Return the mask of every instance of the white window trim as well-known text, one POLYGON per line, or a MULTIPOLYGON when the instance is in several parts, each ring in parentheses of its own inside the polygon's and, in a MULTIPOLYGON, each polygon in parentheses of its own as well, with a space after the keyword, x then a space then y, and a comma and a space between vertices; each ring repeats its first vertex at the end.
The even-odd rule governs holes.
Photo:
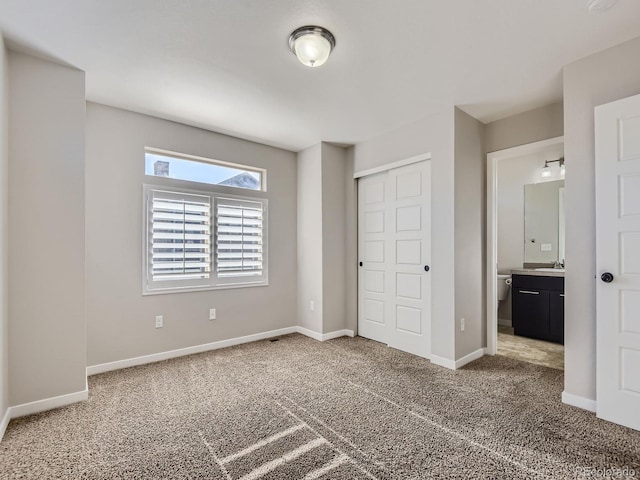
POLYGON ((268 224, 268 198, 253 196, 244 196, 229 194, 215 189, 207 190, 198 190, 162 184, 144 184, 142 199, 143 222, 142 229, 142 296, 176 293, 269 286, 268 274, 269 269, 268 224), (212 210, 211 231, 211 273, 208 284, 204 285, 173 286, 165 288, 149 288, 148 278, 149 272, 149 231, 150 221, 149 194, 155 190, 160 190, 191 195, 201 195, 210 197, 212 210), (217 232, 216 209, 218 198, 231 199, 240 202, 260 202, 263 206, 263 275, 258 281, 234 281, 230 278, 226 278, 223 282, 219 280, 216 269, 217 259, 216 242, 217 232))
MULTIPOLYGON (((259 173, 261 176, 261 188, 257 190, 249 189, 245 189, 249 192, 267 192, 267 169, 230 162, 203 157, 150 147, 145 147, 145 153, 160 155, 184 160, 193 161, 241 170, 259 173)), ((169 178, 172 180, 204 184, 201 182, 196 182, 189 180, 177 179, 169 178)), ((224 185, 210 184, 206 182, 206 185, 225 187, 224 185)), ((165 178, 163 177, 157 177, 153 175, 146 175, 147 177, 154 178, 165 178)), ((228 188, 238 188, 236 187, 227 187, 228 188)))

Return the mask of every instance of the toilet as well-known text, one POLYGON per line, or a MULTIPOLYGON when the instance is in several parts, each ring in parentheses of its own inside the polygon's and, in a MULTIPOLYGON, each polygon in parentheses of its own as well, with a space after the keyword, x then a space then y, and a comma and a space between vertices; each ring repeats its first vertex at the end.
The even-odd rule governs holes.
POLYGON ((507 299, 511 286, 512 280, 511 275, 507 274, 497 274, 497 293, 498 303, 507 299))

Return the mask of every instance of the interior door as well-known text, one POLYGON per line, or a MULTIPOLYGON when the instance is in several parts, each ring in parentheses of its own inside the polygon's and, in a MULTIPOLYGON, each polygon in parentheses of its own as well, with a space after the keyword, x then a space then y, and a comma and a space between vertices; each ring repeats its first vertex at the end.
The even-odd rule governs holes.
POLYGON ((640 334, 640 95, 596 107, 595 112, 596 154, 596 196, 597 288, 597 415, 601 418, 640 430, 640 334))
POLYGON ((387 185, 388 171, 358 179, 358 249, 359 263, 358 286, 358 335, 380 342, 388 343, 389 334, 388 323, 389 319, 386 307, 390 300, 387 282, 387 274, 388 255, 386 251, 388 241, 387 214, 386 201, 388 196, 386 191, 387 185))
POLYGON ((430 275, 429 271, 430 239, 430 162, 425 161, 390 170, 387 183, 389 195, 387 203, 389 240, 387 243, 388 261, 387 289, 391 298, 387 305, 390 321, 389 346, 417 355, 428 357, 430 353, 430 275))
POLYGON ((429 268, 430 244, 430 162, 424 161, 360 179, 359 184, 359 300, 358 326, 360 335, 417 355, 428 357, 430 353, 430 295, 431 289, 429 268))

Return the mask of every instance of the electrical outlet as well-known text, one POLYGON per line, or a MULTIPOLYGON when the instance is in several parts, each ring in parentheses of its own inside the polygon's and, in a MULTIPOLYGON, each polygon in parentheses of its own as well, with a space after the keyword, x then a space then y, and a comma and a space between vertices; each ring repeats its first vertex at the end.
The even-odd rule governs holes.
POLYGON ((309 309, 310 311, 314 311, 315 309, 315 303, 312 299, 309 303, 309 309))
POLYGON ((464 331, 465 329, 465 318, 461 318, 460 323, 460 327, 461 331, 464 331))
POLYGON ((216 318, 216 309, 214 308, 210 308, 209 313, 209 319, 211 320, 215 320, 216 318))
POLYGON ((155 317, 155 328, 162 328, 163 326, 163 316, 161 315, 159 315, 155 317))

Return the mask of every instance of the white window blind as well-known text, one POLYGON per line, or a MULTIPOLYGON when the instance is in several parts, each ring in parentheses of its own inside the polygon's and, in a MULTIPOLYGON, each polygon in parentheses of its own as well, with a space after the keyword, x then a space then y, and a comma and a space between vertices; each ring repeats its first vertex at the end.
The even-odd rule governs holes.
POLYGON ((150 282, 158 288, 173 288, 187 283, 191 285, 206 284, 211 274, 211 198, 206 196, 154 190, 150 192, 149 239, 149 267, 148 275, 150 282))
POLYGON ((227 198, 216 198, 216 272, 219 279, 245 277, 263 277, 264 211, 263 202, 258 201, 254 202, 227 198))
POLYGON ((225 196, 210 193, 190 191, 168 191, 145 186, 146 213, 145 260, 143 266, 143 293, 163 293, 213 288, 230 288, 236 286, 267 285, 266 259, 266 212, 267 200, 225 196))

